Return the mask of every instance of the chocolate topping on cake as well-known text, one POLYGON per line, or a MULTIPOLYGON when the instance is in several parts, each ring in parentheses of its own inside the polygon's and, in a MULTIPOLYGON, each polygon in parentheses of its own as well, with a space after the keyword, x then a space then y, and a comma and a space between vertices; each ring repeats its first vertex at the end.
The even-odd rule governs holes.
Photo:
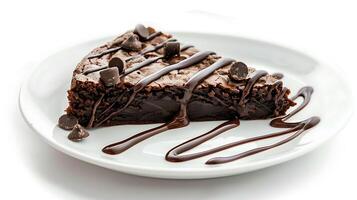
POLYGON ((119 55, 115 55, 110 59, 108 64, 109 68, 113 67, 117 67, 119 72, 119 74, 121 74, 125 71, 124 70, 126 63, 124 59, 122 59, 119 55))
POLYGON ((131 51, 137 51, 141 50, 142 46, 142 44, 139 40, 138 36, 137 35, 133 35, 131 36, 121 44, 121 47, 126 50, 131 51))
POLYGON ((116 84, 119 80, 119 69, 117 67, 113 67, 111 68, 105 69, 101 71, 100 72, 100 77, 101 81, 106 85, 104 86, 110 87, 116 84))
POLYGON ((146 38, 148 38, 150 34, 148 29, 143 25, 141 24, 137 24, 139 25, 136 25, 134 32, 135 33, 140 37, 140 39, 146 40, 146 38))
POLYGON ((245 79, 247 77, 248 73, 248 68, 245 63, 240 62, 236 62, 230 67, 229 74, 229 78, 233 81, 241 81, 245 79))
POLYGON ((180 43, 178 42, 167 42, 164 46, 164 57, 167 59, 180 54, 180 43))

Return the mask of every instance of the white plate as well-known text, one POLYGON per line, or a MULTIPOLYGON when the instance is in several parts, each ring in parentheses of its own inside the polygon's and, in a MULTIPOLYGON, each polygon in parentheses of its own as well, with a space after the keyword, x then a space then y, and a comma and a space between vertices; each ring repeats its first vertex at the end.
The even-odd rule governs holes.
MULTIPOLYGON (((300 88, 307 85, 313 86, 315 90, 310 104, 292 120, 304 119, 313 115, 321 116, 321 124, 306 132, 304 136, 275 149, 268 151, 230 163, 212 166, 204 165, 205 161, 214 156, 231 155, 255 147, 273 142, 280 138, 252 143, 220 152, 195 160, 179 163, 172 163, 165 161, 164 156, 169 149, 178 144, 211 129, 222 122, 195 122, 184 128, 168 131, 153 137, 116 156, 110 156, 101 152, 102 147, 113 142, 119 141, 129 136, 157 125, 130 125, 102 128, 90 131, 91 136, 82 142, 76 143, 69 141, 66 137, 68 133, 56 127, 58 117, 62 114, 67 105, 66 91, 69 87, 73 69, 83 56, 96 46, 110 40, 110 38, 106 38, 88 42, 69 48, 47 58, 38 67, 25 81, 20 92, 20 107, 24 117, 30 126, 47 142, 57 149, 71 156, 96 165, 131 174, 151 177, 185 179, 219 177, 233 175, 268 167, 300 156, 312 150, 337 133, 347 121, 351 113, 351 94, 344 81, 338 73, 315 59, 301 53, 279 46, 259 41, 224 35, 179 32, 175 34, 181 41, 194 44, 197 48, 213 50, 222 55, 239 59, 251 66, 271 72, 282 72, 285 76, 285 84, 294 93, 300 88)), ((198 151, 221 144, 266 133, 274 129, 268 126, 270 120, 257 120, 255 121, 243 121, 240 127, 231 130, 198 147, 193 151, 198 151)))

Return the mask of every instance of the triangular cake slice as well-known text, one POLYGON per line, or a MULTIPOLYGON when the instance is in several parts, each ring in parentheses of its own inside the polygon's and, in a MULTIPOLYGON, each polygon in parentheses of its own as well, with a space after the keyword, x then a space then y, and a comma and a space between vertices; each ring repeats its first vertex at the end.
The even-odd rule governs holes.
POLYGON ((123 124, 163 123, 178 117, 183 118, 184 124, 190 121, 222 120, 235 118, 244 119, 263 119, 275 117, 285 114, 286 110, 296 104, 288 98, 290 90, 283 86, 281 74, 268 74, 267 72, 249 67, 241 61, 215 54, 213 50, 207 51, 193 47, 195 41, 177 41, 174 36, 157 31, 150 27, 146 28, 142 25, 137 25, 134 30, 129 31, 109 42, 93 50, 79 63, 74 71, 70 90, 68 92, 69 106, 66 110, 68 114, 76 117, 81 125, 87 128, 123 124))

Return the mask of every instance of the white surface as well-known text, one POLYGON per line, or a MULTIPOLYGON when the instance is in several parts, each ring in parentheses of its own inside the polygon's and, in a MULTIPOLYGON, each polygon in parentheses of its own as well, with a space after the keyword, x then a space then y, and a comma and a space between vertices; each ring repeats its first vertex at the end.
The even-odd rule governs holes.
MULTIPOLYGON (((9 74, 2 77, 2 94, 7 96, 0 99, 2 107, 1 123, 2 127, 0 145, 2 160, 0 168, 1 199, 8 199, 134 199, 185 199, 272 199, 276 200, 291 199, 356 199, 355 182, 357 175, 356 136, 355 125, 357 119, 355 115, 343 131, 322 147, 308 155, 281 165, 247 174, 225 178, 196 181, 178 181, 143 178, 123 174, 84 163, 58 152, 44 142, 30 130, 22 119, 18 110, 17 101, 20 82, 34 65, 49 55, 67 46, 97 37, 114 34, 121 31, 114 24, 131 26, 144 20, 157 21, 169 17, 167 12, 154 15, 150 14, 149 1, 144 1, 136 16, 131 18, 124 2, 109 1, 103 6, 99 2, 77 1, 14 1, 2 1, 0 7, 0 52, 3 58, 0 66, 2 74, 9 74), (103 23, 102 29, 93 30, 94 24, 103 23), (100 16, 105 12, 108 17, 100 16)), ((242 36, 258 38, 290 46, 313 54, 346 71, 345 77, 352 85, 356 73, 357 31, 355 23, 357 17, 355 1, 310 1, 306 0, 296 1, 226 1, 235 3, 226 4, 221 0, 222 5, 215 3, 207 3, 203 6, 192 1, 179 1, 176 11, 201 10, 198 19, 202 19, 204 14, 215 13, 207 17, 216 22, 217 26, 209 25, 207 19, 203 22, 204 26, 197 26, 198 20, 192 20, 186 25, 186 29, 208 27, 213 29, 222 26, 221 20, 235 24, 225 32, 237 33, 242 36), (187 2, 194 4, 188 6, 187 2)), ((163 25, 174 26, 177 24, 162 21, 163 25)), ((159 3, 150 9, 159 10, 159 3)))
MULTIPOLYGON (((91 136, 78 144, 67 140, 68 132, 57 127, 58 117, 63 114, 63 109, 67 107, 68 101, 65 95, 70 83, 73 68, 83 56, 95 46, 99 46, 114 37, 93 40, 63 50, 45 59, 36 68, 26 79, 21 89, 19 100, 21 110, 30 126, 46 141, 57 149, 76 158, 111 169, 132 174, 151 177, 181 179, 210 178, 234 175, 260 169, 287 161, 302 155, 314 149, 325 141, 333 136, 345 125, 351 114, 352 103, 346 100, 352 98, 349 88, 341 74, 313 58, 296 51, 259 41, 224 35, 181 32, 173 33, 182 43, 193 43, 197 48, 208 49, 213 49, 222 55, 243 60, 249 65, 269 71, 284 73, 284 84, 291 89, 293 94, 305 86, 313 86, 314 92, 311 101, 307 107, 288 121, 298 121, 307 119, 313 116, 319 116, 322 120, 317 126, 308 131, 304 135, 284 145, 265 152, 236 161, 220 165, 211 166, 203 164, 210 158, 221 156, 231 156, 258 147, 270 145, 285 138, 290 135, 250 143, 197 159, 180 163, 169 163, 164 158, 166 153, 173 147, 208 131, 219 125, 221 121, 211 122, 192 122, 189 126, 164 132, 148 139, 136 145, 120 155, 113 156, 102 153, 101 149, 105 146, 125 139, 135 134, 160 125, 132 125, 109 127, 90 130, 91 136), (336 119, 337 113, 345 113, 336 119), (330 95, 332 90, 336 91, 334 95, 330 95)), ((198 152, 213 148, 221 145, 277 131, 269 126, 270 120, 242 121, 239 127, 226 132, 202 144, 187 153, 198 152)), ((297 102, 301 102, 300 98, 297 102)))

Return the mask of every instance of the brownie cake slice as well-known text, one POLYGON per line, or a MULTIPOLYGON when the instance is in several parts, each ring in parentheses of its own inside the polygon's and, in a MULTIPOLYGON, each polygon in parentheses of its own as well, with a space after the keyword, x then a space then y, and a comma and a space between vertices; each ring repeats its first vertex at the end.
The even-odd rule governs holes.
POLYGON ((129 31, 90 52, 77 66, 73 74, 70 90, 68 92, 69 106, 66 110, 69 115, 76 117, 81 125, 88 128, 121 124, 139 124, 168 122, 179 115, 184 115, 187 121, 221 120, 238 118, 243 119, 263 119, 284 115, 287 109, 296 104, 288 98, 290 90, 284 87, 279 74, 272 74, 249 67, 242 62, 218 55, 211 51, 204 51, 196 49, 193 45, 184 44, 176 40, 172 35, 156 31, 150 27, 146 28, 142 25, 137 25, 133 31, 129 31))

